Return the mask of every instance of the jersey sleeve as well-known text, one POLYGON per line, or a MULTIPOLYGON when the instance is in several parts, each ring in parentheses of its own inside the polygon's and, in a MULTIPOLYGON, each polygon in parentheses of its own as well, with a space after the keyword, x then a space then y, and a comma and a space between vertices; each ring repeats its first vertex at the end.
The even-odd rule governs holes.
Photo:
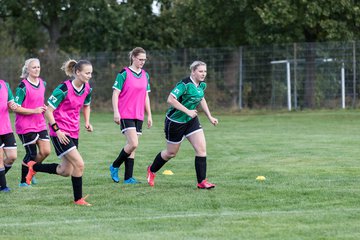
POLYGON ((118 73, 113 86, 112 88, 121 91, 123 87, 126 77, 126 72, 124 69, 122 72, 118 73))
POLYGON ((5 83, 8 90, 8 102, 13 101, 14 101, 14 97, 11 90, 10 86, 6 81, 5 83))
POLYGON ((176 86, 171 92, 171 93, 176 99, 180 99, 178 98, 185 93, 186 89, 186 85, 184 83, 180 82, 176 85, 176 86))
POLYGON ((147 82, 148 80, 147 88, 147 92, 151 92, 150 83, 150 77, 148 73, 146 71, 147 82))
POLYGON ((24 83, 22 82, 21 82, 16 89, 15 98, 15 103, 20 106, 21 106, 26 96, 26 87, 24 83))
POLYGON ((91 101, 91 97, 92 91, 94 89, 90 88, 90 92, 89 93, 86 97, 84 101, 84 105, 90 105, 91 101))
POLYGON ((52 93, 47 102, 53 109, 56 109, 64 99, 66 97, 67 93, 67 86, 64 84, 60 84, 52 93))
POLYGON ((207 87, 207 84, 205 82, 202 82, 200 83, 200 87, 204 92, 207 87))

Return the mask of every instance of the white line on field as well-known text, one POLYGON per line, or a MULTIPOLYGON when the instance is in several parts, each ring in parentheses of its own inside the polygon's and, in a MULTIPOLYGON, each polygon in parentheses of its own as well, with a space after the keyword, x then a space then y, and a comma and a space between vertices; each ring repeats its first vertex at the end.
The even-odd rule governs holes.
POLYGON ((307 210, 278 211, 271 211, 248 212, 244 211, 227 211, 208 213, 192 213, 174 214, 150 216, 127 217, 95 218, 91 218, 73 219, 69 220, 67 219, 61 220, 47 221, 25 222, 12 222, 0 223, 0 229, 6 227, 20 227, 43 226, 48 226, 62 224, 68 224, 92 222, 109 221, 113 222, 116 221, 129 221, 145 220, 166 219, 187 218, 210 217, 231 217, 235 216, 248 217, 265 217, 270 215, 273 216, 277 214, 280 215, 287 215, 292 216, 296 214, 300 214, 303 215, 307 213, 313 215, 316 211, 318 215, 320 214, 335 214, 340 211, 342 212, 346 212, 348 211, 353 213, 359 211, 359 209, 346 209, 322 210, 311 209, 307 210))
POLYGON ((22 222, 12 222, 0 223, 0 228, 7 227, 21 227, 42 226, 46 226, 62 224, 70 224, 88 222, 94 222, 105 221, 103 222, 109 221, 113 222, 114 221, 123 221, 146 220, 163 219, 182 218, 186 218, 209 217, 232 216, 242 215, 244 213, 238 212, 230 212, 226 212, 212 213, 191 213, 164 215, 150 216, 128 217, 122 217, 100 218, 94 218, 72 219, 68 220, 66 219, 62 220, 48 221, 22 222))

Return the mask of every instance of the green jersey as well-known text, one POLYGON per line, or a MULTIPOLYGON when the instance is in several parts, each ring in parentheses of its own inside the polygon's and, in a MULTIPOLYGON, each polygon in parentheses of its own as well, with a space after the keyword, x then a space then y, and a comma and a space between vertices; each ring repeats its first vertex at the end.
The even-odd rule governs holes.
MULTIPOLYGON (((190 110, 195 110, 198 105, 204 96, 204 91, 206 88, 206 82, 201 82, 198 86, 192 81, 190 77, 184 79, 177 83, 176 87, 170 93, 185 107, 190 110)), ((193 119, 185 113, 172 107, 170 107, 167 112, 166 116, 171 120, 175 122, 185 123, 193 119)))
MULTIPOLYGON (((7 88, 8 93, 8 97, 7 101, 9 102, 14 100, 14 97, 10 87, 9 83, 4 81, 7 88)), ((1 89, 1 85, 0 83, 0 87, 1 89)))

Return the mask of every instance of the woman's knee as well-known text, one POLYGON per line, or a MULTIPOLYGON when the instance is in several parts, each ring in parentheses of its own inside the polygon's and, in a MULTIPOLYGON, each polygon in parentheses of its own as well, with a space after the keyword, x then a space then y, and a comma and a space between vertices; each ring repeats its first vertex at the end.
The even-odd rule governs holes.
POLYGON ((78 162, 73 166, 77 169, 75 171, 79 172, 83 172, 85 167, 85 165, 83 161, 80 161, 78 162))
POLYGON ((173 151, 167 151, 163 152, 164 154, 164 160, 168 160, 172 158, 176 157, 177 152, 173 151))
POLYGON ((8 165, 12 165, 15 161, 17 158, 17 154, 15 151, 15 153, 7 155, 4 161, 4 163, 8 165))
POLYGON ((128 151, 131 152, 135 151, 136 150, 138 146, 138 142, 134 142, 132 143, 128 143, 128 151))
POLYGON ((198 156, 206 156, 206 144, 204 143, 202 144, 197 144, 193 146, 196 154, 198 156))
POLYGON ((85 167, 84 163, 78 165, 78 169, 82 172, 83 172, 85 167))
POLYGON ((57 170, 57 174, 64 177, 68 177, 72 175, 72 169, 64 168, 59 167, 57 170))
POLYGON ((5 159, 4 163, 7 165, 13 165, 16 159, 16 157, 14 158, 9 158, 5 159))
POLYGON ((207 154, 205 149, 197 149, 199 150, 195 150, 196 156, 206 156, 207 154))
POLYGON ((134 150, 138 148, 139 142, 137 141, 135 141, 130 144, 130 145, 134 150))
POLYGON ((48 157, 49 156, 51 151, 50 148, 46 148, 44 149, 40 149, 39 154, 44 158, 48 157))

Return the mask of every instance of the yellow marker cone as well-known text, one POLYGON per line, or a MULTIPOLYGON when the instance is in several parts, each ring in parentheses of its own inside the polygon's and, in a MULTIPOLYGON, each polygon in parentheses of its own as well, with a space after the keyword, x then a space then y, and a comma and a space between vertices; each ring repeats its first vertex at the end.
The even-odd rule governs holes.
POLYGON ((258 176, 257 175, 256 180, 261 181, 263 181, 267 179, 263 176, 258 176))
POLYGON ((164 170, 162 174, 167 175, 174 175, 174 173, 170 170, 164 170))

